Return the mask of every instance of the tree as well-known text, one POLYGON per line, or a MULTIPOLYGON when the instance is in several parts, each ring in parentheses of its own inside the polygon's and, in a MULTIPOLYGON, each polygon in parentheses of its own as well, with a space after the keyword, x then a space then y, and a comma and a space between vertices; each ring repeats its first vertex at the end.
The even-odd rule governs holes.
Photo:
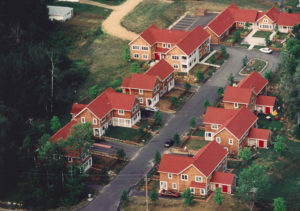
POLYGON ((175 107, 179 106, 178 105, 178 100, 176 96, 172 96, 170 100, 172 105, 175 107))
POLYGON ((300 124, 296 124, 295 126, 294 124, 293 131, 293 136, 298 139, 300 139, 300 124))
POLYGON ((130 68, 130 72, 133 73, 139 73, 140 71, 140 66, 137 62, 133 62, 132 64, 131 62, 130 68))
POLYGON ((211 59, 209 59, 212 64, 215 64, 216 62, 216 58, 214 53, 210 58, 211 59))
POLYGON ((233 41, 234 39, 234 41, 239 43, 241 40, 241 38, 240 31, 236 31, 234 34, 233 41))
POLYGON ((150 199, 153 203, 154 202, 158 200, 158 193, 156 189, 154 187, 150 193, 150 199))
POLYGON ((264 77, 270 82, 272 78, 273 74, 272 70, 270 69, 268 70, 264 73, 264 77))
POLYGON ((188 206, 191 205, 193 198, 194 200, 194 195, 192 194, 190 189, 188 189, 190 188, 186 189, 182 195, 183 199, 186 205, 187 204, 188 206))
POLYGON ((157 165, 159 164, 161 159, 161 155, 159 151, 156 151, 154 157, 154 164, 157 165))
POLYGON ((246 67, 248 63, 248 58, 246 55, 242 60, 242 68, 246 67))
POLYGON ((227 49, 226 49, 225 45, 221 45, 220 47, 221 53, 223 58, 226 59, 228 55, 227 53, 227 49))
POLYGON ((234 77, 232 73, 231 72, 227 80, 229 84, 229 85, 233 85, 234 81, 234 77))
POLYGON ((278 31, 278 24, 276 24, 274 30, 277 34, 278 31))
POLYGON ((258 198, 261 198, 268 189, 270 185, 269 182, 269 178, 265 171, 263 167, 257 164, 253 164, 247 168, 244 168, 240 173, 238 179, 238 185, 236 189, 237 191, 237 195, 243 200, 248 201, 252 199, 252 194, 251 192, 253 188, 257 188, 256 194, 254 195, 258 198))
POLYGON ((224 93, 224 88, 223 87, 219 87, 217 90, 217 94, 220 99, 223 95, 224 93))
POLYGON ((276 152, 279 154, 281 154, 285 151, 286 147, 285 143, 284 142, 284 137, 283 137, 279 135, 277 135, 275 139, 274 146, 275 153, 276 152))
POLYGON ((297 0, 288 0, 287 3, 287 5, 291 6, 292 8, 296 8, 299 3, 299 1, 297 0))
POLYGON ((130 50, 128 45, 126 45, 125 47, 124 45, 123 56, 123 57, 126 62, 130 61, 130 50))
POLYGON ((162 118, 161 113, 158 109, 158 111, 155 111, 154 114, 154 121, 156 125, 161 125, 162 121, 162 118))
POLYGON ((180 142, 180 137, 178 133, 175 133, 173 137, 174 142, 175 146, 179 146, 180 142))
POLYGON ((265 38, 265 44, 268 46, 272 44, 272 42, 269 37, 269 36, 268 34, 265 38))
POLYGON ((214 199, 216 203, 216 204, 221 205, 223 201, 223 197, 221 193, 221 188, 219 187, 215 189, 214 194, 214 199))
POLYGON ((144 129, 145 128, 141 125, 138 130, 138 132, 140 135, 141 136, 145 133, 144 129))
POLYGON ((95 99, 100 93, 100 87, 97 85, 95 85, 89 88, 89 92, 88 92, 90 97, 93 99, 95 99))
POLYGON ((206 98, 203 105, 206 112, 207 107, 211 106, 210 102, 209 102, 208 98, 206 98))
POLYGON ((189 92, 191 88, 191 84, 187 82, 184 82, 185 93, 186 91, 188 93, 189 92))
POLYGON ((274 211, 284 211, 288 210, 286 208, 284 199, 281 197, 277 197, 279 198, 275 198, 273 202, 274 211))
POLYGON ((117 157, 120 161, 120 159, 124 159, 126 156, 126 155, 125 151, 121 148, 117 150, 116 155, 117 153, 117 157))
POLYGON ((245 24, 245 29, 248 30, 250 26, 249 22, 247 20, 245 24))
POLYGON ((200 70, 198 70, 196 74, 197 82, 200 82, 204 80, 204 76, 202 71, 200 70))
POLYGON ((99 172, 99 183, 102 184, 108 184, 109 182, 109 178, 108 171, 106 167, 102 167, 100 171, 99 172))
POLYGON ((58 117, 57 116, 53 116, 51 120, 50 121, 50 128, 53 133, 55 133, 61 128, 61 124, 58 117))
POLYGON ((196 124, 196 117, 194 116, 190 118, 189 123, 191 128, 195 128, 196 124))
POLYGON ((120 202, 125 203, 127 203, 129 200, 127 191, 124 189, 122 193, 120 198, 120 202))
POLYGON ((240 157, 244 165, 248 165, 247 164, 251 158, 252 156, 252 152, 249 150, 250 149, 245 147, 244 150, 240 151, 239 156, 238 154, 239 159, 240 157))

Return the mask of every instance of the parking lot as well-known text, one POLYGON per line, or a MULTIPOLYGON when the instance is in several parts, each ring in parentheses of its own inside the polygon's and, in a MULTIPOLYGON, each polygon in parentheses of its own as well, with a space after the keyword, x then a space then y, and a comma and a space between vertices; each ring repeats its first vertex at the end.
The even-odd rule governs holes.
POLYGON ((173 26, 170 28, 173 30, 180 30, 189 31, 196 27, 196 26, 200 25, 203 27, 207 25, 213 18, 217 16, 217 13, 208 13, 204 16, 198 16, 186 15, 179 21, 173 26))

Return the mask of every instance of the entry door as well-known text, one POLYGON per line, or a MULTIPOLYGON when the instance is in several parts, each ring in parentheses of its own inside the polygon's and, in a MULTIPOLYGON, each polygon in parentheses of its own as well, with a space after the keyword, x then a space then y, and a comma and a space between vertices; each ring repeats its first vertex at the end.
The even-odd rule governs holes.
POLYGON ((154 54, 155 60, 160 60, 160 54, 159 53, 156 53, 154 54))
POLYGON ((167 186, 167 182, 163 181, 160 181, 160 189, 162 190, 166 190, 169 188, 167 186))
POLYGON ((268 114, 270 113, 270 107, 265 107, 265 113, 268 114))
POLYGON ((222 185, 222 191, 223 193, 227 193, 228 191, 228 186, 226 185, 222 185))
POLYGON ((259 141, 259 148, 264 148, 264 142, 266 141, 260 140, 259 141))

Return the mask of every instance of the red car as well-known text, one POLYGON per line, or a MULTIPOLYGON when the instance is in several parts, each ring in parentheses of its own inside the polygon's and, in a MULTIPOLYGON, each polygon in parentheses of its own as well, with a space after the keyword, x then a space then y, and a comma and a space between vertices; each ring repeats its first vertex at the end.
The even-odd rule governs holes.
POLYGON ((177 198, 181 195, 177 192, 175 192, 171 190, 166 190, 162 189, 164 190, 160 190, 159 195, 160 193, 160 196, 175 197, 177 198))

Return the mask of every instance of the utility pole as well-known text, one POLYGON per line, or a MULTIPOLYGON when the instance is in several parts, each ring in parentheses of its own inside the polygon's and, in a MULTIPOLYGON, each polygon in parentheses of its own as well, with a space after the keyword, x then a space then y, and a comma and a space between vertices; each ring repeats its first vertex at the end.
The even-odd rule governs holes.
POLYGON ((146 181, 146 211, 149 211, 148 202, 148 184, 147 183, 148 183, 147 179, 148 181, 147 175, 147 173, 145 179, 146 181))

